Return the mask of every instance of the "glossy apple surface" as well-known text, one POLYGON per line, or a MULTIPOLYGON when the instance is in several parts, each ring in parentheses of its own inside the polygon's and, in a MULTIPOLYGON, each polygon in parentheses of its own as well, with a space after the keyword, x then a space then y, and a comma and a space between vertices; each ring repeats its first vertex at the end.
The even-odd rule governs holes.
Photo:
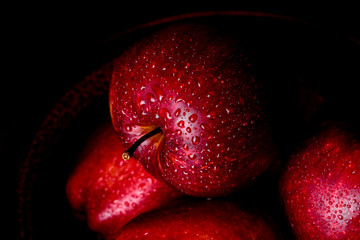
POLYGON ((195 24, 181 24, 168 27, 137 43, 122 55, 115 67, 110 88, 110 108, 113 124, 123 146, 127 149, 142 136, 159 127, 162 131, 142 143, 134 153, 134 157, 156 178, 162 179, 181 191, 194 196, 217 196, 227 194, 245 185, 267 169, 274 158, 276 151, 265 116, 263 104, 264 95, 260 85, 255 78, 252 67, 239 48, 240 44, 238 40, 220 32, 210 26, 195 24))
POLYGON ((270 224, 266 222, 264 218, 258 215, 244 211, 234 203, 227 201, 218 201, 206 200, 204 201, 196 201, 181 203, 175 205, 154 210, 141 215, 126 225, 116 240, 139 239, 145 239, 150 240, 155 239, 199 240, 202 239, 224 240, 233 239, 233 240, 240 239, 244 240, 269 239, 267 240, 277 239, 276 234, 270 224))
POLYGON ((286 212, 292 228, 298 239, 360 239, 360 143, 352 134, 338 126, 331 126, 317 135, 308 140, 297 152, 293 154, 281 180, 281 192, 286 212))
POLYGON ((133 159, 125 161, 120 157, 124 150, 121 145, 112 127, 111 122, 108 122, 94 132, 86 144, 79 159, 79 163, 70 176, 67 183, 67 196, 70 204, 74 210, 85 213, 89 227, 94 231, 101 233, 108 239, 113 239, 114 234, 117 234, 123 225, 141 213, 168 203, 182 195, 166 184, 159 181, 146 172, 141 165, 133 159))

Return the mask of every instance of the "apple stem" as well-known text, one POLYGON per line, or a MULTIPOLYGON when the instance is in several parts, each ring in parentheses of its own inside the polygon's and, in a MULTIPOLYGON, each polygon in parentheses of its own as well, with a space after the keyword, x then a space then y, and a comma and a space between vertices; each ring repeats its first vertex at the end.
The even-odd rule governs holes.
POLYGON ((160 129, 162 128, 158 127, 139 138, 135 143, 122 154, 122 158, 125 160, 129 160, 131 158, 135 151, 141 143, 142 143, 146 140, 155 135, 163 131, 160 129))

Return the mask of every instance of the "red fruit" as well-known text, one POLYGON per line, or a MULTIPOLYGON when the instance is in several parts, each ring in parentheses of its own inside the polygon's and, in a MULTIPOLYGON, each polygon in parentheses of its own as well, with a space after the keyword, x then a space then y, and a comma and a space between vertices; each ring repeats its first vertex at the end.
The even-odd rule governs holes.
POLYGON ((110 239, 119 232, 123 225, 141 213, 165 204, 180 196, 180 193, 171 188, 166 184, 159 181, 146 172, 141 165, 133 159, 125 161, 120 157, 124 150, 121 145, 112 127, 111 122, 97 130, 89 140, 84 149, 80 158, 80 162, 76 167, 68 180, 67 187, 67 194, 70 205, 77 211, 82 211, 86 212, 88 224, 91 229, 104 235, 110 239))
POLYGON ((196 196, 217 196, 227 194, 245 185, 267 169, 274 158, 276 152, 268 126, 264 116, 263 93, 253 75, 249 62, 239 49, 238 39, 223 36, 212 27, 192 24, 183 24, 169 27, 136 44, 121 57, 115 68, 110 88, 110 106, 113 124, 123 145, 128 148, 144 135, 155 129, 162 130, 140 144, 133 156, 154 176, 167 182, 176 188, 188 194, 196 196))
POLYGON ((304 145, 297 153, 293 154, 283 176, 281 184, 281 192, 286 212, 292 228, 299 239, 360 239, 360 143, 356 140, 352 134, 338 127, 331 127, 308 140, 304 145))
POLYGON ((244 211, 235 204, 230 202, 220 201, 195 201, 154 210, 141 215, 126 225, 116 240, 138 239, 155 240, 164 239, 169 240, 173 239, 180 240, 198 240, 203 239, 226 240, 230 239, 235 240, 239 239, 244 240, 268 239, 267 240, 277 239, 274 231, 268 223, 260 216, 250 213, 244 211))

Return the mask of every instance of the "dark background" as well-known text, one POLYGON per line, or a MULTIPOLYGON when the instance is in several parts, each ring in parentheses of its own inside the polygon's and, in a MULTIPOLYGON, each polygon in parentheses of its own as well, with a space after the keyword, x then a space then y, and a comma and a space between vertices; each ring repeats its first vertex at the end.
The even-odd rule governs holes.
POLYGON ((360 39, 360 18, 355 5, 336 4, 330 5, 298 4, 288 5, 258 5, 245 3, 227 3, 223 1, 203 4, 183 1, 179 2, 171 1, 162 4, 158 4, 151 2, 122 3, 112 4, 99 3, 76 6, 69 4, 3 6, 4 14, 2 23, 3 57, 4 61, 1 82, 0 119, 0 157, 3 166, 1 167, 4 179, 4 191, 9 188, 10 194, 2 193, 3 198, 9 199, 11 208, 6 208, 11 210, 8 223, 13 226, 17 219, 16 211, 17 197, 16 186, 18 178, 18 170, 20 161, 25 157, 35 134, 47 114, 58 100, 76 83, 90 73, 100 65, 111 59, 103 53, 106 40, 127 29, 152 20, 183 13, 211 10, 229 10, 260 11, 290 16, 309 21, 323 26, 328 29, 351 37, 355 39, 360 39))

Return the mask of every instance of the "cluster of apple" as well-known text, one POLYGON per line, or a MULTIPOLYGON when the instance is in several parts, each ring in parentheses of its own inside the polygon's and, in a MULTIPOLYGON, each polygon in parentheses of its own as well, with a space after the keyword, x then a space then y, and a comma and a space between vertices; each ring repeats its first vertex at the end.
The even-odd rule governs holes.
MULTIPOLYGON (((192 24, 179 24, 168 27, 137 43, 122 55, 114 69, 109 95, 109 103, 112 122, 100 127, 90 140, 67 183, 67 196, 73 209, 85 213, 89 227, 107 239, 278 239, 282 235, 265 216, 245 209, 231 199, 221 198, 249 185, 269 168, 276 158, 277 149, 266 113, 266 93, 254 75, 254 70, 240 48, 239 40, 208 25, 192 24)), ((337 124, 326 128, 302 144, 289 160, 282 174, 279 190, 289 224, 298 239, 360 239, 360 143, 353 134, 337 124)))

